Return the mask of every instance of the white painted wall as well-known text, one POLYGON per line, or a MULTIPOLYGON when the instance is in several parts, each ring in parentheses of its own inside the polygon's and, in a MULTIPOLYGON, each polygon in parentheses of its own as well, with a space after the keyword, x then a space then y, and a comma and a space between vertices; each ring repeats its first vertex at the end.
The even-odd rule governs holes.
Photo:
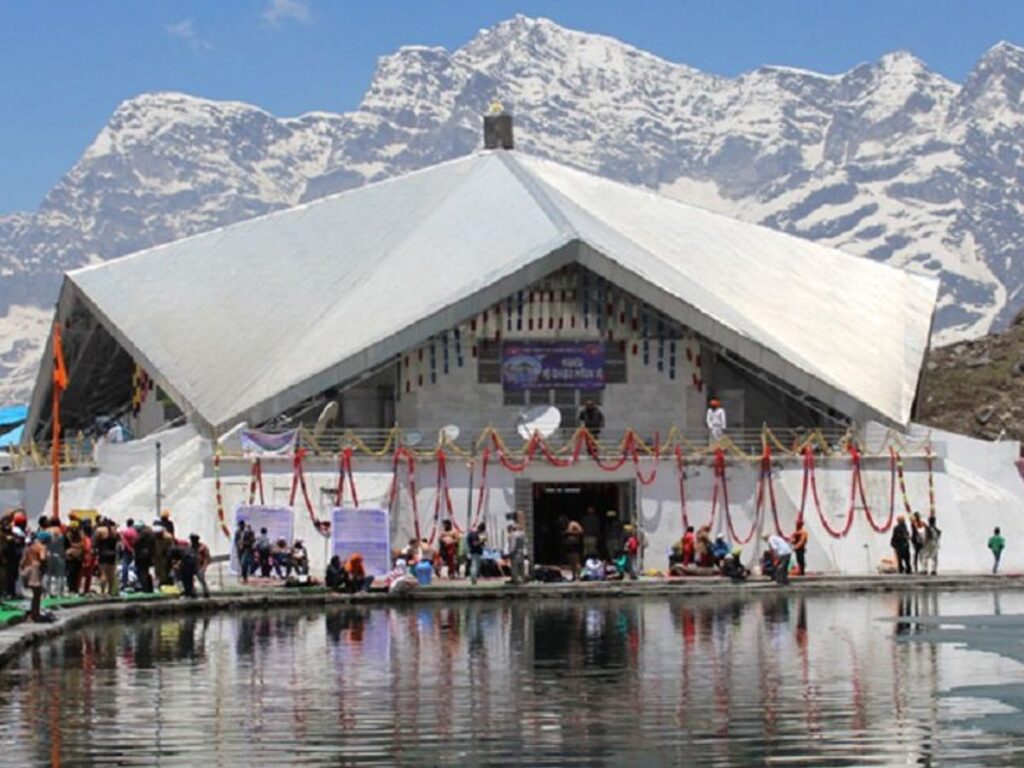
MULTIPOLYGON (((1007 539, 1003 571, 1024 571, 1024 486, 1011 459, 1012 451, 1004 445, 934 434, 937 459, 934 478, 939 525, 943 532, 939 568, 944 572, 987 572, 992 561, 985 545, 994 525, 1000 525, 1007 539)), ((217 523, 210 443, 188 427, 162 432, 164 505, 171 510, 182 534, 198 532, 216 553, 227 553, 230 544, 217 523)), ((145 439, 102 449, 99 473, 62 482, 63 509, 95 508, 121 522, 128 517, 155 517, 154 436, 145 439)), ((849 537, 835 541, 824 530, 810 501, 804 513, 810 534, 809 567, 816 572, 871 573, 881 557, 889 555, 889 535, 872 532, 859 505, 849 537)), ((646 566, 664 570, 668 551, 683 530, 674 460, 664 459, 652 486, 638 486, 638 507, 649 542, 646 566)), ((849 458, 821 459, 816 476, 823 512, 836 528, 842 526, 849 503, 851 474, 849 458)), ((757 478, 757 465, 729 463, 728 474, 730 506, 736 531, 745 537, 752 524, 757 478)), ((604 473, 586 458, 573 468, 557 469, 539 460, 522 476, 534 482, 620 481, 636 477, 631 463, 614 473, 604 473)), ((356 487, 363 505, 386 505, 391 479, 391 459, 355 456, 356 487)), ((500 544, 505 514, 514 510, 514 475, 493 462, 488 470, 487 524, 500 544)), ((774 472, 777 501, 783 529, 791 531, 799 505, 803 474, 799 460, 787 459, 774 472)), ((713 473, 708 465, 690 464, 686 482, 689 517, 694 526, 708 521, 713 473)), ((868 501, 879 520, 888 515, 890 473, 887 457, 866 459, 865 482, 868 501)), ((321 489, 332 490, 338 481, 336 461, 310 458, 306 465, 307 483, 319 516, 326 516, 331 500, 321 489)), ((416 481, 422 533, 429 533, 435 509, 437 464, 432 460, 417 461, 416 481)), ((249 462, 225 459, 222 469, 224 501, 230 523, 235 505, 248 500, 249 462)), ((266 503, 287 504, 291 477, 291 459, 264 462, 266 503)), ((923 456, 905 459, 908 497, 913 508, 928 513, 928 474, 923 456)), ((449 477, 456 520, 464 527, 467 513, 468 466, 453 456, 449 461, 449 477)), ((325 547, 301 501, 296 501, 296 533, 306 540, 315 568, 324 566, 325 547)), ((401 490, 392 526, 395 545, 411 537, 414 528, 404 472, 400 476, 401 490)), ((31 519, 49 507, 48 472, 41 470, 31 475, 35 504, 45 494, 44 507, 28 509, 31 519)), ((26 487, 24 475, 0 474, 0 498, 8 499, 26 487)), ((473 506, 480 479, 480 463, 474 471, 473 506)), ((756 557, 757 550, 749 544, 744 551, 748 559, 756 557)), ((640 459, 645 475, 650 469, 650 460, 640 459)), ((760 525, 764 533, 771 529, 770 517, 760 525)), ((714 529, 726 530, 720 514, 714 529)), ((903 512, 897 489, 897 513, 903 512)))

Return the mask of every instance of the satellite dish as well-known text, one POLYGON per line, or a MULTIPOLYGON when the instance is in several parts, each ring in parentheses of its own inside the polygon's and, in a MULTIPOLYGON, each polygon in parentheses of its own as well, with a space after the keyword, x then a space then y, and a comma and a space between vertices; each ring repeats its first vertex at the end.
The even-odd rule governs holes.
POLYGON ((519 415, 516 427, 518 434, 525 440, 529 440, 536 431, 545 439, 555 433, 561 424, 561 413, 559 409, 553 406, 537 406, 519 415))
POLYGON ((316 422, 313 432, 314 440, 318 441, 322 436, 327 427, 335 423, 337 419, 339 409, 337 401, 332 400, 326 404, 316 422))
POLYGON ((439 430, 439 442, 442 443, 448 442, 453 443, 457 440, 460 434, 460 428, 456 425, 450 424, 443 427, 439 430))
POLYGON ((414 431, 414 432, 403 433, 402 440, 403 445, 410 447, 414 447, 422 442, 422 434, 414 431))

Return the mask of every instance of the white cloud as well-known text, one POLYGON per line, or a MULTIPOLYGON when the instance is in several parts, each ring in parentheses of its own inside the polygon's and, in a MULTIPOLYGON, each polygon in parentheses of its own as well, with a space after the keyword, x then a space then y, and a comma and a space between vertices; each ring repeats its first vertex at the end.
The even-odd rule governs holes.
POLYGON ((284 21, 289 20, 305 23, 311 22, 311 14, 308 4, 303 0, 270 0, 262 13, 263 20, 273 26, 277 26, 284 21))
POLYGON ((172 24, 165 25, 165 31, 172 37, 184 42, 195 50, 211 50, 212 44, 200 36, 195 28, 192 19, 188 18, 172 24))

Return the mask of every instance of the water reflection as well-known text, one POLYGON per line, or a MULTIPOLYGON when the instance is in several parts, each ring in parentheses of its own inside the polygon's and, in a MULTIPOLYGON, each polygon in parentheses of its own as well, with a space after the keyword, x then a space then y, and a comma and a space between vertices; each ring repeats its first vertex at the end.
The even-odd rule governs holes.
POLYGON ((969 683, 999 682, 1011 661, 927 640, 937 616, 996 610, 1024 612, 1022 598, 1013 596, 913 593, 856 597, 811 597, 774 593, 760 600, 675 599, 416 604, 395 608, 352 607, 326 612, 295 610, 108 625, 65 637, 25 655, 0 684, 0 736, 8 764, 236 764, 259 761, 310 765, 385 764, 451 765, 496 763, 580 765, 661 764, 717 765, 803 762, 816 765, 876 763, 1019 765, 1024 757, 1024 740, 957 728, 958 713, 943 702, 942 691, 969 683))

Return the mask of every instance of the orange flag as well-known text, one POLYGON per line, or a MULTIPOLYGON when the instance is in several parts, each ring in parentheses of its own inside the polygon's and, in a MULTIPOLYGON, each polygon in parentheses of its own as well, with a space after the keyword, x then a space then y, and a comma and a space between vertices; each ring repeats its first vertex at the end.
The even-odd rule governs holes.
POLYGON ((60 324, 54 324, 53 352, 54 357, 53 364, 53 382, 54 386, 59 392, 63 392, 68 386, 68 376, 65 364, 61 336, 61 331, 60 324))

